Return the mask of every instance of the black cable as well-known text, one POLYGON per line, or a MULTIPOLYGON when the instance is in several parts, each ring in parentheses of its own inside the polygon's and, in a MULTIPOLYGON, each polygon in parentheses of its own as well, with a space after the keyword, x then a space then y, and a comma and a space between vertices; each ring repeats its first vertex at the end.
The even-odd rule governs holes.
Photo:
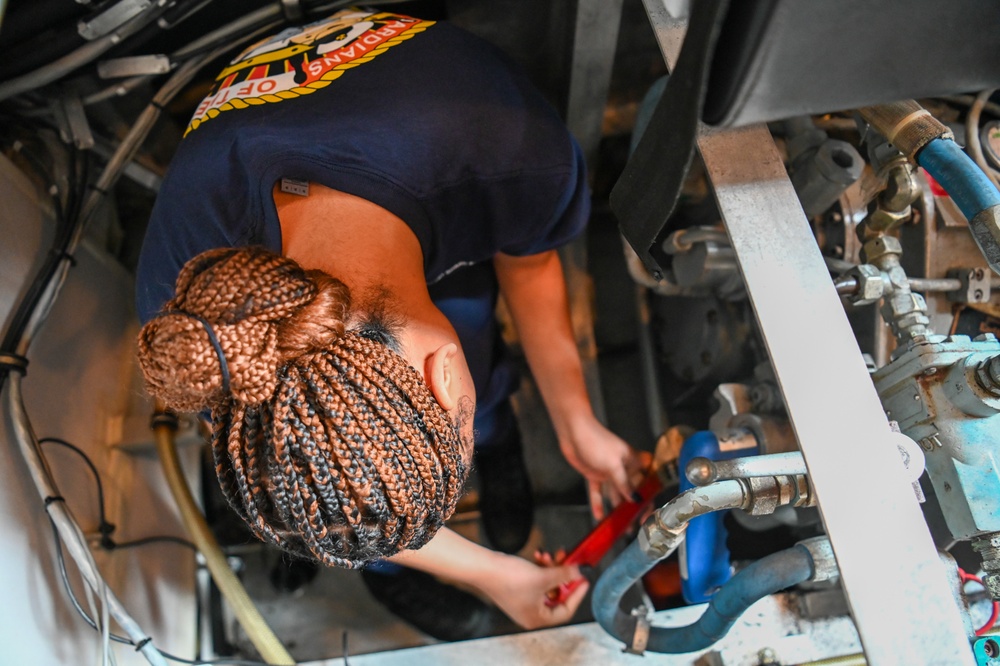
MULTIPOLYGON (((80 603, 70 583, 68 572, 62 546, 62 540, 55 521, 49 516, 50 523, 52 527, 56 550, 56 555, 61 581, 74 609, 92 629, 97 630, 97 624, 89 615, 80 603)), ((263 662, 252 660, 229 659, 225 658, 210 660, 190 660, 173 655, 157 648, 158 652, 165 658, 171 661, 192 666, 213 666, 217 665, 246 666, 267 666, 263 662)), ((112 632, 109 638, 115 642, 132 646, 138 650, 153 639, 147 637, 139 645, 130 638, 118 635, 112 632)))
MULTIPOLYGON (((81 222, 78 217, 68 218, 56 191, 52 195, 55 201, 55 208, 57 216, 57 233, 53 245, 42 266, 19 303, 0 344, 0 353, 15 353, 23 335, 37 306, 62 262, 68 254, 68 248, 77 225, 81 222)), ((1 391, 9 374, 9 369, 0 367, 0 389, 1 391)), ((29 152, 21 151, 29 163, 38 168, 39 164, 29 152)), ((43 175, 53 186, 55 179, 45 174, 43 168, 43 175)))
POLYGON ((118 543, 113 540, 111 535, 116 528, 114 524, 109 523, 106 518, 105 499, 102 480, 96 467, 87 454, 78 447, 62 439, 53 437, 47 437, 39 440, 39 444, 52 443, 62 446, 74 452, 81 457, 90 469, 96 482, 99 507, 99 523, 98 530, 101 536, 100 546, 108 551, 132 548, 157 543, 173 543, 184 546, 198 552, 197 546, 184 538, 169 535, 144 537, 139 539, 118 543))
POLYGON ((90 458, 78 447, 62 439, 53 437, 46 437, 39 440, 39 444, 53 443, 64 447, 74 452, 82 458, 91 471, 96 483, 99 508, 99 529, 103 535, 105 526, 110 526, 109 534, 115 527, 106 521, 103 485, 96 467, 90 458))

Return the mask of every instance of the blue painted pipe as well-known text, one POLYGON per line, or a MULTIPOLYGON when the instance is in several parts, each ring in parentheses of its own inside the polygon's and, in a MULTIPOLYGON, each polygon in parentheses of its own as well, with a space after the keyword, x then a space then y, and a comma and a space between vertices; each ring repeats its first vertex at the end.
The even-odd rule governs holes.
MULTIPOLYGON (((815 568, 811 555, 805 547, 797 545, 789 549, 772 554, 753 563, 738 573, 717 592, 701 617, 694 623, 681 627, 651 627, 647 647, 650 652, 678 654, 706 649, 725 636, 741 615, 758 600, 812 578, 815 568)), ((602 628, 614 637, 628 645, 632 643, 636 620, 619 608, 620 601, 630 586, 655 564, 659 559, 642 553, 637 540, 631 543, 603 574, 595 587, 592 604, 595 617, 602 628)))
POLYGON ((984 210, 1000 204, 1000 193, 988 177, 975 163, 953 140, 938 138, 931 141, 917 153, 916 160, 942 187, 954 201, 967 220, 971 220, 978 214, 984 210))
MULTIPOLYGON (((689 522, 681 552, 682 594, 688 604, 704 603, 709 600, 715 591, 731 578, 730 554, 726 545, 727 535, 723 522, 726 512, 716 512, 695 518, 689 522)), ((680 492, 695 487, 683 473, 691 459, 701 456, 716 461, 758 454, 758 447, 722 451, 715 435, 709 431, 700 431, 691 436, 683 443, 678 462, 682 474, 680 492)))

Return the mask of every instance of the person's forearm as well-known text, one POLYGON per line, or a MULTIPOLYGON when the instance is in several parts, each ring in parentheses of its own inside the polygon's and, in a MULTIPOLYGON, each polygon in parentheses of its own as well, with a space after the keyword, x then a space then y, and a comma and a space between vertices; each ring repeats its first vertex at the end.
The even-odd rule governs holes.
POLYGON ((473 588, 484 593, 482 581, 496 575, 496 571, 503 565, 504 554, 493 551, 466 539, 448 528, 442 528, 424 547, 417 550, 405 550, 390 558, 391 562, 419 570, 438 577, 473 588))
POLYGON ((565 603, 552 608, 546 605, 546 592, 581 577, 577 566, 541 566, 518 557, 489 550, 466 539, 444 527, 427 545, 417 551, 405 551, 391 558, 393 562, 422 571, 470 588, 485 596, 523 628, 535 628, 562 623, 569 620, 581 602, 586 590, 585 584, 576 590, 565 603))
POLYGON ((558 254, 555 250, 525 258, 497 255, 494 261, 501 290, 516 327, 527 361, 560 440, 569 439, 571 430, 580 419, 593 419, 593 411, 584 379, 582 364, 572 328, 566 284, 558 254))

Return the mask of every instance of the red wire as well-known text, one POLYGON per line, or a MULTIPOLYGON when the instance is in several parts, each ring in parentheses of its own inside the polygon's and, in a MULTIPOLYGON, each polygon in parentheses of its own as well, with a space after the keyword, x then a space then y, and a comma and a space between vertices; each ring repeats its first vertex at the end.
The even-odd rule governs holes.
MULTIPOLYGON (((1000 602, 993 600, 992 607, 992 612, 990 617, 986 623, 975 632, 976 636, 982 636, 991 630, 1000 616, 1000 602)), ((983 581, 978 577, 959 568, 958 569, 963 588, 965 583, 970 582, 975 582, 985 588, 983 581)))

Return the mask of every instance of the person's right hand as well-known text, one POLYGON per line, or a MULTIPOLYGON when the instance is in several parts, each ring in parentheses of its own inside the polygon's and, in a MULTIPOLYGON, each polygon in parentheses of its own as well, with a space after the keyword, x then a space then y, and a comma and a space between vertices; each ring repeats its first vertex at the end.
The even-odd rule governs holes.
POLYGON ((577 566, 541 566, 515 556, 506 556, 502 567, 496 569, 488 581, 483 581, 480 586, 483 592, 505 613, 516 623, 526 629, 534 629, 566 623, 571 619, 585 596, 589 585, 586 581, 577 588, 564 603, 551 608, 546 605, 546 593, 562 584, 582 578, 577 566))

